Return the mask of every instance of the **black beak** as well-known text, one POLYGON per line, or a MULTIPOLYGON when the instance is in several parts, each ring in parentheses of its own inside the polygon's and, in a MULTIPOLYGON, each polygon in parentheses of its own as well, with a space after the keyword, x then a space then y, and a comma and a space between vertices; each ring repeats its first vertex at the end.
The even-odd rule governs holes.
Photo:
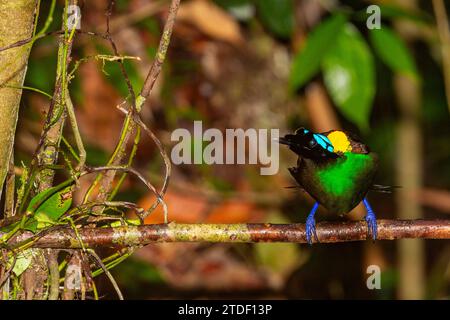
POLYGON ((286 137, 280 137, 278 140, 277 139, 278 143, 290 146, 292 146, 292 140, 288 138, 285 136, 286 137))

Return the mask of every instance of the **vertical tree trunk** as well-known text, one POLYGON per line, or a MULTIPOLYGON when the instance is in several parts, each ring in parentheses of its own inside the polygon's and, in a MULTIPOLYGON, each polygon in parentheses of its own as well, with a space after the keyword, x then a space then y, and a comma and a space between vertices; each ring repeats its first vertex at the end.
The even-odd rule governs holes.
MULTIPOLYGON (((23 85, 30 49, 30 45, 25 45, 0 52, 0 156, 0 198, 2 192, 3 184, 8 170, 10 158, 13 151, 14 138, 22 90, 9 87, 19 87, 23 85)), ((32 36, 34 21, 34 17, 37 5, 37 0, 0 0, 0 48, 21 40, 26 39, 32 36)))
MULTIPOLYGON (((394 80, 397 102, 400 109, 400 119, 397 132, 397 159, 396 168, 398 185, 402 186, 397 193, 398 219, 422 219, 422 210, 417 195, 422 186, 422 141, 419 118, 422 101, 421 86, 419 82, 406 76, 397 74, 394 80)), ((419 239, 409 240, 399 240, 398 247, 399 276, 398 297, 402 299, 423 299, 425 294, 425 254, 424 241, 419 239)), ((405 40, 411 42, 418 32, 416 24, 405 21, 396 23, 396 28, 405 40)), ((407 9, 417 9, 417 1, 405 0, 397 0, 398 4, 407 9)))

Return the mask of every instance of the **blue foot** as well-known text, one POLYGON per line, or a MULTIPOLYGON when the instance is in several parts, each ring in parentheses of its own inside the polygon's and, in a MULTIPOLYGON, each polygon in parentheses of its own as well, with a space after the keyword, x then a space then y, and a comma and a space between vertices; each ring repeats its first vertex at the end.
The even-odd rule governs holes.
POLYGON ((363 201, 363 202, 366 208, 367 213, 365 217, 368 227, 368 233, 369 237, 371 235, 374 241, 377 237, 377 223, 375 214, 368 201, 365 197, 363 201))
POLYGON ((312 238, 313 234, 315 239, 318 243, 319 241, 316 232, 314 215, 317 210, 319 204, 320 203, 316 202, 310 212, 306 220, 306 226, 305 230, 306 234, 306 239, 307 241, 311 246, 312 242, 312 238))

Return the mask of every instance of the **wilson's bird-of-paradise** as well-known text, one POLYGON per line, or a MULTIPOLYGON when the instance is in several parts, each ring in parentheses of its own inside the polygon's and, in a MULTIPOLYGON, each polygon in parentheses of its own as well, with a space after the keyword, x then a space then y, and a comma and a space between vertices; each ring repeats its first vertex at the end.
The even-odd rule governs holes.
POLYGON ((333 130, 321 133, 316 133, 304 128, 298 128, 294 134, 289 134, 279 139, 280 143, 286 145, 298 155, 297 166, 288 169, 301 188, 302 188, 317 201, 314 205, 306 220, 306 236, 308 243, 312 244, 312 237, 317 237, 315 231, 315 214, 319 204, 331 212, 340 215, 344 215, 350 211, 362 201, 367 211, 365 218, 368 225, 368 231, 374 240, 377 236, 377 223, 375 215, 366 197, 368 191, 372 185, 377 166, 378 158, 376 153, 370 151, 368 147, 357 137, 351 133, 345 131, 333 130))

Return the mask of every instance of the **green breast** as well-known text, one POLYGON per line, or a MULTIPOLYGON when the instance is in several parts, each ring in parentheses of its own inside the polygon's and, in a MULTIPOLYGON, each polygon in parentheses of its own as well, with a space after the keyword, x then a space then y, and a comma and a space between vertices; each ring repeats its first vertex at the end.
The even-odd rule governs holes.
POLYGON ((364 197, 373 181, 374 176, 377 164, 377 156, 373 153, 365 154, 349 153, 345 153, 344 156, 324 164, 318 164, 308 159, 300 159, 298 169, 295 174, 291 171, 296 179, 308 193, 330 211, 339 214, 345 214, 355 207, 364 197))
POLYGON ((342 197, 358 188, 358 184, 362 175, 364 177, 373 166, 373 157, 367 154, 345 153, 345 158, 340 158, 334 163, 317 170, 316 175, 325 192, 326 192, 335 197, 342 197))

